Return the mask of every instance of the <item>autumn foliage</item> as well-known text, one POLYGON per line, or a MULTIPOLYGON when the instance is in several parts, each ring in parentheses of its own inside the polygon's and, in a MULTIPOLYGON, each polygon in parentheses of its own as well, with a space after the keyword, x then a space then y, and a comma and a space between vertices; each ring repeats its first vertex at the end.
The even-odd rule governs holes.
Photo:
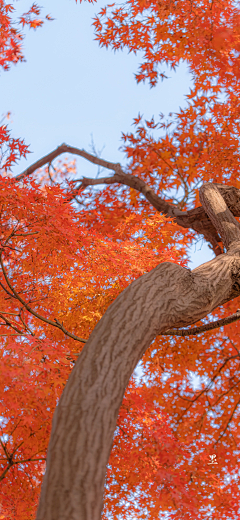
MULTIPOLYGON (((29 151, 23 140, 12 138, 5 124, 0 127, 1 169, 0 185, 1 243, 0 304, 0 373, 1 461, 0 519, 29 520, 35 518, 50 431, 53 412, 78 354, 97 323, 116 296, 135 279, 165 260, 187 266, 190 245, 201 239, 190 229, 181 228, 154 209, 139 192, 126 186, 112 185, 100 190, 89 188, 75 192, 75 164, 68 158, 35 172, 19 182, 10 176, 11 165, 29 151), (59 322, 71 334, 81 339, 77 341, 62 331, 59 322)), ((239 366, 240 356, 239 321, 231 325, 193 337, 160 336, 156 338, 142 360, 143 377, 133 376, 126 391, 120 412, 107 474, 104 518, 146 518, 154 520, 165 510, 171 519, 237 519, 240 505, 238 477, 239 469, 239 366), (209 464, 212 455, 216 456, 217 464, 209 464)), ((187 106, 178 113, 146 122, 140 114, 134 120, 135 132, 122 135, 124 153, 127 158, 126 171, 144 180, 155 192, 184 210, 199 206, 198 189, 203 182, 212 181, 239 187, 240 89, 240 12, 235 2, 229 0, 197 2, 193 0, 175 1, 128 0, 120 6, 113 4, 102 9, 94 21, 96 38, 100 45, 142 53, 142 63, 136 76, 137 82, 148 80, 153 87, 159 78, 166 81, 167 69, 175 69, 183 61, 187 62, 192 77, 192 89, 187 95, 187 106)), ((4 69, 23 59, 21 44, 24 26, 36 27, 41 25, 39 8, 35 4, 20 19, 16 30, 13 5, 0 0, 0 65, 4 69)), ((233 300, 215 311, 211 319, 227 316, 238 308, 240 302, 233 300)))

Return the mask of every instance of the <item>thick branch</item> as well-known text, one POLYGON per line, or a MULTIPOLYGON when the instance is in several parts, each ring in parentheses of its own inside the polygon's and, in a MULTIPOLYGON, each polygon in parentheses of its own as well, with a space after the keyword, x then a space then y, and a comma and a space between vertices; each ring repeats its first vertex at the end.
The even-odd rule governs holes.
POLYGON ((43 482, 37 520, 66 520, 78 518, 82 520, 100 520, 103 499, 106 467, 109 459, 118 413, 127 384, 136 365, 155 337, 172 328, 186 327, 202 319, 219 306, 240 294, 240 269, 240 244, 237 251, 221 255, 192 271, 170 262, 160 264, 156 268, 140 277, 124 290, 108 308, 104 316, 98 323, 77 360, 55 411, 47 457, 47 464, 43 482))
MULTIPOLYGON (((114 176, 95 179, 84 178, 73 182, 79 182, 80 184, 73 194, 73 198, 77 194, 79 190, 91 185, 108 184, 112 184, 119 183, 130 187, 143 194, 155 209, 168 217, 174 218, 178 225, 186 229, 188 228, 192 229, 197 233, 203 235, 206 241, 210 243, 216 255, 220 254, 222 251, 218 244, 221 240, 213 224, 204 210, 202 206, 188 211, 180 211, 175 205, 160 197, 141 179, 137 177, 123 172, 119 163, 113 163, 100 158, 78 148, 70 146, 66 144, 63 144, 56 149, 33 164, 13 180, 19 181, 28 176, 41 167, 52 162, 55 158, 64 153, 68 153, 80 156, 93 163, 115 172, 114 176)), ((240 216, 240 207, 239 190, 230 186, 225 186, 217 185, 225 199, 228 198, 227 204, 231 211, 236 216, 240 216)))
MULTIPOLYGON (((184 228, 191 228, 196 232, 203 235, 208 242, 210 242, 216 254, 222 252, 218 244, 222 240, 221 235, 218 234, 215 226, 209 217, 206 211, 202 206, 188 211, 182 211, 177 208, 171 203, 161 198, 141 179, 135 176, 124 173, 121 169, 120 165, 116 165, 117 172, 111 177, 107 177, 94 179, 84 178, 75 182, 80 182, 80 185, 76 191, 90 185, 109 184, 119 183, 130 187, 143 194, 148 201, 160 212, 166 216, 175 220, 178 225, 184 228)), ((225 201, 225 207, 228 206, 227 210, 236 216, 240 216, 240 191, 236 188, 215 183, 214 185, 220 192, 225 201)))
POLYGON ((229 208, 225 200, 223 186, 213 183, 207 183, 202 185, 199 191, 199 197, 203 207, 210 218, 213 225, 221 237, 225 247, 229 249, 232 244, 240 241, 240 226, 234 217, 233 210, 235 208, 229 208))

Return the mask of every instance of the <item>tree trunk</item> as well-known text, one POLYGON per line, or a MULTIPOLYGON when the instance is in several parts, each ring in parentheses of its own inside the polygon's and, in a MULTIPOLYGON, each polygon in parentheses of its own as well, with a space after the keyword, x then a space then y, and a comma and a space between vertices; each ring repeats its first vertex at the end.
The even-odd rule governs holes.
POLYGON ((148 347, 156 336, 171 328, 185 327, 203 318, 216 308, 240 294, 240 238, 239 225, 228 208, 218 188, 212 184, 206 184, 201 189, 201 202, 228 250, 226 254, 223 254, 192 271, 170 262, 160 264, 150 272, 138 278, 119 295, 96 326, 77 361, 66 385, 54 415, 48 452, 46 473, 44 477, 37 516, 37 520, 100 520, 103 502, 105 475, 112 444, 119 409, 132 372, 148 347))

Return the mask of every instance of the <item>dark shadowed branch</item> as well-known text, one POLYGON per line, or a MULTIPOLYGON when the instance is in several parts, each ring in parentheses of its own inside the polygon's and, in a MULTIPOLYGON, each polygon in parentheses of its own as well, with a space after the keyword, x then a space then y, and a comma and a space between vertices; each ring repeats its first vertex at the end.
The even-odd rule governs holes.
POLYGON ((167 331, 162 335, 180 336, 185 337, 183 336, 197 335, 207 331, 210 331, 224 326, 239 320, 240 318, 240 309, 238 309, 237 312, 228 317, 197 327, 191 328, 192 329, 172 330, 167 331))

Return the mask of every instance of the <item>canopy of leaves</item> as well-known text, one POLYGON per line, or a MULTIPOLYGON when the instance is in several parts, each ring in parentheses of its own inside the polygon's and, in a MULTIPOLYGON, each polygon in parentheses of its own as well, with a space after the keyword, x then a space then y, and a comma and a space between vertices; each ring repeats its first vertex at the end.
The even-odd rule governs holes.
MULTIPOLYGON (((19 183, 7 175, 12 163, 28 151, 22 140, 11 138, 6 126, 2 126, 0 136, 2 166, 0 182, 1 225, 0 230, 2 269, 0 276, 0 365, 1 469, 0 518, 23 520, 34 518, 43 474, 53 412, 76 358, 84 345, 47 322, 57 320, 70 333, 86 340, 113 299, 135 279, 164 261, 174 261, 186 267, 189 248, 196 238, 191 230, 183 229, 156 212, 141 194, 132 189, 112 185, 98 191, 91 188, 79 192, 73 204, 70 200, 72 191, 71 178, 75 175, 74 164, 68 161, 55 164, 53 172, 50 167, 19 183), (26 309, 26 305, 44 318, 39 319, 26 309)), ((240 351, 239 326, 238 322, 193 338, 157 337, 142 360, 143 378, 131 378, 120 412, 108 469, 106 485, 104 518, 146 518, 154 520, 165 510, 174 519, 238 518, 240 503, 238 479, 239 465, 239 371, 240 351), (210 464, 210 455, 216 455, 217 464, 210 464)), ((102 10, 94 21, 96 37, 100 44, 116 49, 126 47, 132 52, 141 51, 143 56, 137 81, 148 80, 153 87, 165 74, 163 67, 175 67, 185 59, 192 74, 193 86, 185 109, 158 122, 144 121, 140 115, 134 119, 136 133, 123 134, 123 149, 128 159, 127 172, 141 178, 160 195, 186 210, 199 205, 198 188, 205 181, 213 181, 239 187, 239 89, 240 12, 236 2, 228 1, 129 1, 120 6, 113 4, 102 10)), ((22 38, 12 21, 13 5, 0 4, 0 55, 2 68, 22 59, 20 44, 22 38)), ((227 316, 237 309, 239 302, 235 299, 213 313, 216 318, 227 316)), ((30 19, 28 13, 20 22, 23 26, 30 19)), ((35 5, 30 14, 40 15, 35 5)))

